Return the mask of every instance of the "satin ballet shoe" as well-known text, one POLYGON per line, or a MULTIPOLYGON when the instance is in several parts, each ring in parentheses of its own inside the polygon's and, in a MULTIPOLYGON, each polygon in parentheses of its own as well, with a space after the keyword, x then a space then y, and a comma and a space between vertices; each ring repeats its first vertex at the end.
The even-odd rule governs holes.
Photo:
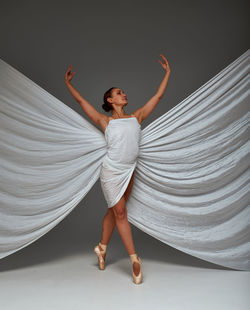
POLYGON ((103 257, 103 256, 106 252, 107 245, 105 245, 99 242, 99 244, 94 248, 94 252, 97 254, 98 258, 99 269, 102 270, 106 269, 105 268, 105 261, 103 257), (102 250, 98 247, 100 246, 103 250, 102 250))
POLYGON ((132 254, 131 253, 130 258, 132 265, 132 270, 133 282, 136 284, 140 284, 142 281, 142 270, 141 266, 142 262, 140 258, 139 258, 137 254, 132 254), (136 276, 133 270, 133 263, 136 262, 140 264, 140 271, 138 275, 136 276))

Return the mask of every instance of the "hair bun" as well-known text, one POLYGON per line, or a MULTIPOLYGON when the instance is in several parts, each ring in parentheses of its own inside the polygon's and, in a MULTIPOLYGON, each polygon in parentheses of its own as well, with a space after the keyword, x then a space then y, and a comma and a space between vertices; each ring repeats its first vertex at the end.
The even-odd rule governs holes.
POLYGON ((108 112, 113 109, 111 108, 110 107, 107 103, 103 103, 105 104, 102 104, 102 108, 107 112, 108 112))
POLYGON ((107 112, 111 111, 113 108, 107 100, 107 98, 110 98, 112 94, 112 90, 115 88, 118 88, 116 87, 112 87, 106 91, 103 97, 104 104, 102 106, 103 109, 107 112))

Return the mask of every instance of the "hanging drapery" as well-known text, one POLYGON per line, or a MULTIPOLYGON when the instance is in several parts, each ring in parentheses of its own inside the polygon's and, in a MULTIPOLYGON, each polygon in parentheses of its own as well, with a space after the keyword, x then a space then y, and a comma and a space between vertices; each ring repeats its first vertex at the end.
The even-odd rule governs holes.
MULTIPOLYGON (((134 184, 127 204, 128 220, 142 231, 175 248, 199 258, 224 266, 241 270, 250 270, 250 264, 249 152, 248 130, 249 114, 249 58, 250 54, 248 50, 223 70, 176 106, 158 118, 142 130, 139 155, 135 171, 134 184)), ((102 160, 108 150, 103 133, 84 118, 2 60, 0 60, 0 133, 1 137, 0 224, 0 258, 5 257, 25 247, 39 238, 55 226, 73 210, 85 196, 99 178, 102 160)))

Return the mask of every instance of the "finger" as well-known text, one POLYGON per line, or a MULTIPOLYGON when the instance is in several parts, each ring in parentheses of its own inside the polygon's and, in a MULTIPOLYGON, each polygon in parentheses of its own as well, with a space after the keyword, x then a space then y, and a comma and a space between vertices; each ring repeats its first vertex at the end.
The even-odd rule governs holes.
POLYGON ((163 54, 160 54, 162 58, 166 61, 168 60, 164 57, 164 55, 163 54))

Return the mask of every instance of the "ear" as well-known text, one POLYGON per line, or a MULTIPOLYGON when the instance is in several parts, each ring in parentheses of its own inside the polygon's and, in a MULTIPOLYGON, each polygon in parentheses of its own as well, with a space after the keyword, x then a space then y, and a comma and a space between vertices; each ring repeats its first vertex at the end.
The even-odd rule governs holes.
POLYGON ((112 103, 112 98, 110 97, 108 97, 107 100, 109 103, 112 103))

